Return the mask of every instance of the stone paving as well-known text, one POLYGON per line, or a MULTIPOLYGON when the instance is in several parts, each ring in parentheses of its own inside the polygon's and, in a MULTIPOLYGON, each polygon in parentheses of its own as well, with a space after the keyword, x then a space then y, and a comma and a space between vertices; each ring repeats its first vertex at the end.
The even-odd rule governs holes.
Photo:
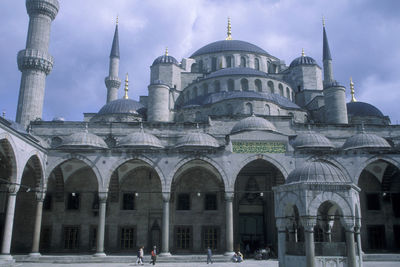
MULTIPOLYGON (((13 266, 28 267, 64 267, 68 266, 85 267, 119 267, 138 266, 131 263, 83 263, 78 264, 74 263, 73 264, 41 263, 17 263, 13 266)), ((278 267, 278 261, 263 261, 247 260, 247 261, 240 263, 221 262, 215 263, 209 266, 217 267, 222 266, 229 266, 254 267, 258 266, 267 267, 278 267)), ((196 262, 191 263, 187 262, 177 263, 170 262, 166 263, 157 263, 156 266, 173 267, 193 267, 208 266, 206 263, 196 262)), ((400 262, 375 262, 364 262, 364 267, 377 267, 375 266, 384 267, 400 267, 400 262)), ((148 263, 145 263, 144 266, 152 266, 148 263)))

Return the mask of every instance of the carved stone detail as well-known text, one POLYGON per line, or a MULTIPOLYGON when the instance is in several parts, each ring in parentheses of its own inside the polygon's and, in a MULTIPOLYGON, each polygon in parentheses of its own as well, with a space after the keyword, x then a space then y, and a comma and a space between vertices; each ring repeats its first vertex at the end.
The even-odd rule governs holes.
POLYGON ((27 11, 30 16, 39 14, 47 16, 51 18, 51 20, 54 20, 59 10, 59 2, 56 0, 28 0, 30 1, 26 1, 26 5, 27 11))
POLYGON ((117 77, 115 77, 109 76, 105 78, 105 83, 107 88, 119 88, 121 84, 121 80, 117 77))
POLYGON ((22 71, 29 69, 39 70, 45 72, 47 76, 51 71, 53 67, 53 64, 54 60, 52 56, 45 52, 34 49, 27 49, 19 51, 17 59, 18 65, 19 70, 22 71))

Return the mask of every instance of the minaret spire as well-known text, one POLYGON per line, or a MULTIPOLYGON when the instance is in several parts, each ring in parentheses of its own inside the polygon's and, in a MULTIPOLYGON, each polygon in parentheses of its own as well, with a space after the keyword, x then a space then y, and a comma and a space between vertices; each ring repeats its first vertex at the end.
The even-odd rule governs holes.
POLYGON ((119 46, 118 21, 118 17, 117 15, 115 30, 110 54, 109 67, 109 75, 105 78, 105 82, 107 89, 107 103, 118 99, 118 90, 121 84, 121 81, 118 76, 119 68, 120 55, 119 46))
POLYGON ((324 84, 328 85, 332 83, 334 81, 333 74, 332 63, 332 59, 328 42, 328 40, 325 27, 325 19, 323 19, 323 56, 324 76, 324 84))
POLYGON ((229 16, 228 18, 227 33, 226 41, 227 40, 232 40, 231 31, 231 24, 229 16))
POLYGON ((125 83, 125 87, 124 89, 125 93, 123 99, 127 99, 129 98, 128 95, 128 89, 129 91, 128 87, 129 83, 128 77, 128 73, 126 73, 125 83))
POLYGON ((357 102, 356 97, 355 99, 354 84, 352 80, 352 77, 350 77, 350 88, 351 98, 351 102, 357 102))

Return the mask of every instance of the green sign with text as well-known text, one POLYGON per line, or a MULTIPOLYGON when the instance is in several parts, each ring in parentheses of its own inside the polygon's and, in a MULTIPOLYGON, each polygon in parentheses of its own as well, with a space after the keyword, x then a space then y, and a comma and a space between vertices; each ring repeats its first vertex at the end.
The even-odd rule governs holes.
POLYGON ((286 151, 286 147, 284 143, 276 142, 234 142, 232 143, 233 147, 233 153, 285 153, 286 151))

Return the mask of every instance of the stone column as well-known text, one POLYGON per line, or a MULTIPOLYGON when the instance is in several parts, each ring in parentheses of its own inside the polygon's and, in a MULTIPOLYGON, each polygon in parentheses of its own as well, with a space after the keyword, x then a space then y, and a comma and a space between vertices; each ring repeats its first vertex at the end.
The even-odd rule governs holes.
POLYGON ((289 241, 292 242, 296 243, 298 242, 297 231, 297 224, 294 218, 290 218, 292 219, 287 220, 287 228, 289 232, 289 241))
POLYGON ((107 198, 108 196, 107 192, 99 192, 99 221, 97 231, 97 244, 96 253, 93 255, 96 257, 105 257, 106 255, 104 252, 105 229, 106 209, 107 198))
POLYGON ((41 231, 42 215, 43 207, 43 203, 45 196, 45 192, 36 192, 36 199, 37 203, 36 208, 35 223, 34 228, 33 241, 31 253, 28 255, 32 257, 36 257, 41 256, 41 255, 39 251, 40 237, 41 231))
POLYGON ((285 218, 276 218, 276 222, 278 233, 278 253, 279 267, 285 267, 286 244, 286 227, 288 222, 287 221, 285 218))
POLYGON ((15 213, 16 197, 18 191, 18 187, 14 184, 11 184, 8 189, 8 199, 6 215, 4 224, 4 228, 2 244, 0 259, 5 260, 13 260, 12 256, 10 254, 11 243, 12 237, 14 218, 15 213))
POLYGON ((163 207, 162 228, 162 247, 161 251, 160 256, 171 256, 170 252, 169 251, 169 211, 170 193, 168 192, 164 192, 162 193, 163 201, 163 207))
POLYGON ((346 225, 345 226, 346 233, 346 237, 347 257, 347 266, 350 267, 355 267, 357 266, 356 261, 355 245, 354 238, 354 224, 348 224, 346 225))
POLYGON ((322 228, 324 232, 324 241, 327 242, 332 242, 332 233, 331 233, 334 222, 334 220, 333 216, 329 216, 329 217, 325 222, 324 220, 322 228))
POLYGON ((301 222, 304 228, 305 240, 306 261, 306 266, 309 267, 315 267, 315 254, 314 233, 314 228, 316 224, 316 218, 314 217, 301 217, 301 222))
POLYGON ((359 260, 359 267, 361 267, 363 266, 362 261, 363 263, 362 257, 363 251, 362 253, 361 240, 360 230, 361 226, 361 222, 360 220, 356 220, 356 223, 355 232, 357 245, 359 260), (358 221, 360 222, 357 223, 357 221, 358 221))
POLYGON ((226 250, 225 255, 228 256, 233 255, 233 207, 233 203, 234 193, 232 192, 225 192, 226 213, 226 250))

